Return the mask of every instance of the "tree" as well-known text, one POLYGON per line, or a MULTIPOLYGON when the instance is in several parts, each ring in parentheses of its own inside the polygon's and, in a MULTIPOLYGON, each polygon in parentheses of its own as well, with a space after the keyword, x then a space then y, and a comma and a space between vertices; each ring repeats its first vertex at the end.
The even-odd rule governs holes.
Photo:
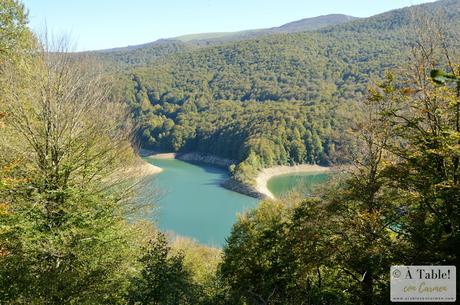
POLYGON ((142 268, 139 275, 132 278, 127 298, 129 304, 154 304, 169 305, 196 304, 198 297, 195 285, 192 281, 191 275, 184 267, 184 253, 172 254, 172 253, 165 236, 161 233, 157 233, 155 237, 151 239, 140 260, 142 268))
POLYGON ((29 68, 31 59, 30 53, 34 52, 32 35, 27 26, 27 15, 22 5, 17 1, 0 1, 0 123, 0 213, 0 302, 13 300, 20 290, 26 288, 25 273, 26 267, 23 261, 22 246, 18 238, 18 232, 13 229, 17 222, 10 200, 12 190, 23 187, 29 181, 23 177, 24 160, 14 152, 6 147, 4 141, 13 140, 4 138, 5 131, 9 125, 6 121, 9 114, 4 101, 11 95, 11 91, 14 86, 22 87, 24 79, 29 68), (21 285, 11 285, 11 279, 16 279, 21 285))
POLYGON ((294 139, 290 144, 290 155, 291 159, 294 164, 301 164, 305 161, 307 153, 305 146, 299 139, 294 139))
POLYGON ((235 225, 224 249, 224 258, 219 270, 219 276, 223 284, 229 291, 229 303, 234 304, 284 304, 287 280, 290 275, 284 272, 284 265, 285 261, 281 259, 285 253, 284 242, 286 235, 286 211, 280 202, 267 201, 261 203, 257 209, 241 217, 235 225))
MULTIPOLYGON (((392 263, 397 262, 402 249, 402 243, 398 243, 399 232, 397 228, 401 221, 398 212, 401 202, 395 199, 395 191, 391 186, 392 181, 387 171, 389 164, 394 161, 394 157, 385 149, 385 145, 390 141, 394 131, 394 126, 386 117, 381 115, 393 107, 392 96, 397 93, 386 87, 388 82, 384 82, 378 89, 371 88, 368 97, 363 106, 365 111, 364 120, 358 121, 356 134, 358 149, 353 159, 353 163, 346 176, 337 188, 331 188, 325 195, 325 205, 329 213, 329 221, 325 228, 329 245, 334 252, 329 259, 331 265, 336 265, 354 284, 349 288, 355 291, 354 295, 358 304, 370 305, 375 304, 384 304, 389 302, 388 295, 389 290, 387 272, 392 263), (382 96, 380 89, 385 90, 386 97, 382 96)), ((393 78, 389 76, 389 83, 393 78)))
POLYGON ((317 304, 351 304, 350 300, 348 280, 336 269, 337 265, 328 261, 335 254, 331 249, 328 222, 331 216, 325 208, 323 202, 318 199, 304 199, 299 202, 291 198, 280 202, 269 201, 263 202, 254 210, 239 218, 233 229, 224 250, 224 256, 218 272, 222 288, 226 292, 224 296, 228 304, 252 304, 256 305, 267 304, 291 305, 302 304, 312 305, 317 304))
POLYGON ((32 34, 27 26, 28 22, 27 14, 22 3, 17 0, 2 0, 0 3, 0 67, 4 67, 8 63, 13 63, 26 57, 26 52, 31 50, 34 40, 33 42, 32 34))
MULTIPOLYGON (((414 49, 414 65, 409 74, 410 78, 400 89, 394 84, 389 84, 385 90, 393 90, 397 93, 393 97, 394 109, 381 114, 395 126, 395 140, 388 143, 385 148, 402 160, 390 167, 391 175, 399 192, 407 199, 404 203, 406 215, 401 227, 412 248, 409 252, 412 262, 420 264, 458 264, 457 250, 460 244, 459 217, 460 172, 459 163, 460 152, 459 131, 459 83, 453 82, 453 86, 443 85, 439 74, 435 72, 432 79, 429 71, 439 59, 433 54, 426 53, 426 47, 436 50, 438 41, 431 37, 414 49), (425 248, 426 243, 430 243, 430 249, 425 248)), ((460 72, 454 65, 449 65, 452 78, 457 79, 460 72)))
MULTIPOLYGON (((2 106, 6 110, 5 127, 1 129, 1 149, 21 161, 14 173, 14 178, 21 182, 5 185, 2 172, 2 186, 0 190, 0 202, 7 207, 7 212, 2 212, 0 272, 2 302, 42 304, 71 304, 117 303, 123 299, 127 283, 126 274, 131 274, 136 254, 136 240, 125 217, 134 208, 130 199, 134 186, 126 181, 127 176, 125 166, 134 163, 134 155, 130 143, 130 128, 124 107, 116 102, 108 101, 109 83, 102 74, 93 69, 94 64, 83 57, 76 58, 65 52, 65 47, 61 42, 54 46, 51 53, 45 44, 38 56, 32 58, 34 69, 29 71, 22 82, 6 84, 11 92, 4 93, 2 106)), ((6 78, 13 82, 18 78, 15 74, 6 78)), ((18 70, 8 70, 14 74, 18 70)))

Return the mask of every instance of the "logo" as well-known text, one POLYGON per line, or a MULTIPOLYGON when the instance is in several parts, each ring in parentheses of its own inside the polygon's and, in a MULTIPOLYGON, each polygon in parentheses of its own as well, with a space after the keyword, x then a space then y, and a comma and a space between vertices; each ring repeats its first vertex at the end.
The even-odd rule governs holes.
POLYGON ((392 302, 456 302, 456 266, 391 266, 390 271, 391 284, 390 287, 390 296, 392 302))

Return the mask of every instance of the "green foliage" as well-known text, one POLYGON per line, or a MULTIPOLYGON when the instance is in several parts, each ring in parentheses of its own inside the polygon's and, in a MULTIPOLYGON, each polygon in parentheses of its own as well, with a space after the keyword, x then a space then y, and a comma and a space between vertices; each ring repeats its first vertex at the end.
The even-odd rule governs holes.
POLYGON ((350 296, 342 292, 344 287, 340 285, 339 274, 325 265, 325 259, 332 254, 324 238, 324 212, 318 208, 318 202, 310 200, 298 204, 292 208, 288 208, 283 202, 262 202, 257 209, 240 218, 234 226, 226 247, 224 249, 224 258, 219 270, 219 275, 223 285, 227 288, 227 297, 229 304, 351 304, 349 300, 350 296))
POLYGON ((259 103, 251 102, 220 101, 215 103, 189 100, 185 105, 195 105, 190 112, 177 105, 166 102, 142 109, 137 117, 141 121, 138 134, 142 144, 146 147, 166 151, 196 151, 220 156, 234 160, 237 166, 233 177, 240 181, 250 181, 258 169, 279 164, 285 165, 289 164, 312 163, 328 164, 346 161, 345 156, 338 153, 347 143, 340 136, 337 130, 345 128, 348 119, 340 118, 344 113, 352 111, 353 106, 344 105, 337 107, 332 104, 313 105, 301 102, 285 101, 259 103), (337 149, 332 151, 331 146, 337 149))
MULTIPOLYGON (((234 170, 233 178, 243 182, 250 182, 259 162, 261 167, 280 164, 317 163, 324 165, 347 162, 354 140, 342 137, 343 131, 351 124, 343 118, 360 114, 355 102, 363 97, 371 80, 384 77, 384 71, 403 64, 409 53, 411 42, 407 34, 413 15, 412 9, 402 9, 369 18, 358 20, 312 32, 270 35, 218 45, 195 47, 188 44, 186 48, 159 56, 154 55, 149 59, 143 59, 130 70, 125 83, 125 99, 131 105, 133 116, 139 124, 137 138, 142 146, 163 151, 198 151, 235 160, 235 165, 242 164, 234 170), (261 159, 253 165, 247 159, 252 151, 261 159)), ((458 1, 443 1, 419 8, 428 14, 446 14, 449 30, 458 27, 458 1)), ((161 41, 162 48, 155 49, 155 45, 143 46, 131 51, 125 49, 125 53, 136 58, 136 52, 158 52, 169 42, 161 41)), ((170 41, 171 46, 178 42, 170 41)))
MULTIPOLYGON (((216 46, 200 48, 176 42, 96 54, 101 59, 137 66, 127 74, 115 74, 116 89, 107 97, 105 83, 80 60, 59 53, 36 55, 35 43, 27 26, 27 16, 19 1, 0 1, 0 99, 0 303, 13 304, 287 304, 388 304, 388 266, 399 264, 459 265, 460 229, 460 68, 452 64, 453 56, 439 59, 438 54, 448 55, 452 42, 436 42, 432 31, 421 32, 412 51, 411 70, 391 76, 370 91, 359 113, 354 101, 363 95, 371 78, 402 62, 407 54, 405 28, 409 25, 411 10, 400 10, 311 33, 270 36, 216 46), (149 235, 127 219, 133 208, 124 165, 133 158, 123 107, 109 101, 122 98, 127 101, 138 124, 137 136, 143 146, 156 149, 210 153, 233 159, 231 174, 239 181, 250 182, 259 169, 277 164, 316 163, 326 164, 348 162, 353 151, 354 170, 336 178, 318 198, 261 202, 258 208, 238 218, 221 256, 221 251, 182 241, 170 244, 160 232, 143 248, 149 235), (343 133, 351 126, 358 130, 351 138, 343 133)), ((425 6, 433 12, 444 11, 452 29, 458 27, 458 1, 447 0, 425 6)))
MULTIPOLYGON (((425 264, 430 265, 458 265, 460 181, 460 120, 460 94, 459 87, 439 86, 437 80, 432 80, 426 70, 418 71, 414 69, 410 73, 423 75, 418 84, 406 75, 397 79, 391 75, 377 87, 371 89, 367 100, 363 106, 366 113, 356 126, 359 131, 355 134, 359 147, 354 158, 354 167, 344 176, 339 176, 327 186, 320 198, 305 200, 297 204, 290 201, 261 203, 259 207, 238 220, 224 249, 224 258, 219 270, 222 282, 227 289, 226 299, 232 304, 390 304, 388 270, 391 265, 425 264), (419 91, 410 89, 420 85, 419 91)), ((424 54, 412 63, 418 67, 431 67, 434 59, 424 54)), ((456 79, 460 72, 457 66, 450 66, 452 79, 456 79)))
POLYGON ((195 302, 198 304, 213 304, 215 305, 218 299, 216 299, 220 292, 220 287, 216 275, 218 265, 220 262, 222 253, 220 249, 205 246, 186 238, 180 237, 176 237, 171 244, 172 252, 175 253, 182 253, 184 257, 183 263, 185 268, 191 275, 192 280, 196 287, 200 292, 200 300, 195 302))
MULTIPOLYGON (((394 80, 390 80, 382 89, 381 100, 391 100, 391 110, 381 114, 389 119, 396 128, 394 135, 396 139, 401 138, 406 141, 405 149, 401 149, 399 141, 395 140, 388 143, 386 148, 401 157, 401 162, 387 166, 391 174, 398 190, 407 200, 404 205, 404 210, 407 215, 401 224, 401 228, 408 238, 411 248, 411 259, 420 264, 430 263, 437 264, 458 264, 457 250, 460 243, 460 213, 459 208, 460 196, 460 170, 459 166, 460 152, 460 86, 438 86, 439 80, 432 80, 427 77, 422 79, 423 87, 420 95, 406 90, 399 89, 394 80), (388 98, 388 92, 392 92, 392 99, 388 98), (430 248, 425 247, 426 243, 430 243, 430 248)), ((459 71, 457 66, 450 66, 451 76, 447 79, 458 79, 459 71)), ((433 58, 423 58, 423 62, 432 62, 433 58)))
POLYGON ((121 69, 125 69, 130 66, 137 66, 152 63, 161 58, 168 55, 182 52, 187 50, 194 49, 194 47, 185 44, 177 40, 160 40, 155 42, 139 46, 135 46, 124 48, 120 48, 107 50, 88 52, 89 54, 93 55, 101 60, 105 61, 111 70, 121 69))
POLYGON ((8 61, 16 61, 24 57, 31 46, 33 42, 31 33, 27 25, 28 21, 27 14, 22 3, 17 0, 2 0, 0 3, 0 64, 3 65, 8 61))
POLYGON ((138 242, 126 220, 130 190, 118 182, 117 171, 121 170, 121 163, 131 162, 134 158, 126 128, 120 124, 125 113, 120 105, 108 102, 104 88, 106 84, 84 61, 72 61, 67 53, 53 54, 39 52, 34 47, 37 43, 28 41, 32 36, 26 25, 26 15, 20 2, 7 0, 0 3, 1 32, 0 41, 2 61, 1 72, 2 87, 0 93, 1 105, 0 154, 0 304, 116 304, 123 301, 128 282, 125 276, 133 272, 138 242))
POLYGON ((3 217, 1 239, 7 241, 2 247, 5 254, 0 261, 0 270, 1 274, 0 287, 2 301, 14 304, 32 303, 65 304, 76 302, 83 304, 100 303, 116 303, 122 299, 124 295, 113 292, 125 289, 126 282, 123 277, 132 253, 128 240, 131 236, 121 216, 113 216, 114 201, 104 196, 88 196, 79 189, 65 190, 66 201, 53 211, 46 211, 42 203, 49 200, 50 193, 44 194, 36 190, 25 192, 23 200, 16 199, 8 217, 3 217))
POLYGON ((131 279, 131 285, 127 296, 128 304, 155 304, 170 305, 195 304, 197 300, 196 287, 192 284, 191 273, 184 268, 184 253, 171 254, 171 249, 168 245, 166 238, 163 234, 158 233, 156 237, 150 241, 148 247, 144 250, 144 254, 140 259, 141 266, 142 268, 139 275, 131 279))
POLYGON ((452 73, 445 73, 445 72, 441 70, 435 69, 430 72, 430 75, 434 82, 438 84, 438 85, 442 85, 446 84, 446 82, 450 81, 454 81, 459 82, 460 80, 460 78, 454 74, 452 73))

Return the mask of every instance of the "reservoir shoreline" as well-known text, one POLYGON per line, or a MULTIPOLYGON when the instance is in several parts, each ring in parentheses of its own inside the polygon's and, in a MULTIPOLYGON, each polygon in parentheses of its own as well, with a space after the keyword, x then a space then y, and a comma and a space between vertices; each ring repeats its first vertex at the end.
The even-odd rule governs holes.
POLYGON ((256 182, 255 189, 260 193, 271 199, 276 199, 275 195, 269 190, 268 185, 268 181, 272 178, 276 176, 292 174, 299 173, 322 173, 330 171, 330 167, 325 167, 317 165, 311 164, 299 164, 301 165, 289 166, 278 166, 267 168, 265 168, 260 171, 255 179, 256 182))
MULTIPOLYGON (((275 195, 268 189, 268 181, 275 176, 299 173, 322 173, 330 171, 330 167, 308 164, 300 164, 302 165, 288 166, 278 166, 261 169, 255 178, 255 184, 254 186, 241 183, 232 179, 228 179, 220 184, 221 186, 227 189, 252 197, 262 199, 276 199, 275 195)), ((192 163, 203 163, 226 169, 226 171, 231 164, 236 164, 236 161, 215 156, 197 153, 161 153, 144 149, 139 150, 140 156, 145 158, 166 159, 176 159, 192 163)), ((153 175, 162 171, 162 169, 147 162, 145 162, 157 169, 150 169, 153 175)))
POLYGON ((146 162, 141 158, 136 158, 139 160, 135 160, 132 165, 128 166, 127 168, 123 169, 121 174, 126 177, 141 178, 157 174, 163 171, 163 169, 148 162, 146 162))

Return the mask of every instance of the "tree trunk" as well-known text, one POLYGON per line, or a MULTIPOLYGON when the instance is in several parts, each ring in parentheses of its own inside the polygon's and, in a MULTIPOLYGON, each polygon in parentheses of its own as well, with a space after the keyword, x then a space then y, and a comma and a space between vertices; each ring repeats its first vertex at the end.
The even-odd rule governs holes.
POLYGON ((360 302, 364 305, 372 305, 374 304, 373 299, 373 279, 372 274, 370 271, 366 271, 361 284, 362 290, 362 302, 360 302))

